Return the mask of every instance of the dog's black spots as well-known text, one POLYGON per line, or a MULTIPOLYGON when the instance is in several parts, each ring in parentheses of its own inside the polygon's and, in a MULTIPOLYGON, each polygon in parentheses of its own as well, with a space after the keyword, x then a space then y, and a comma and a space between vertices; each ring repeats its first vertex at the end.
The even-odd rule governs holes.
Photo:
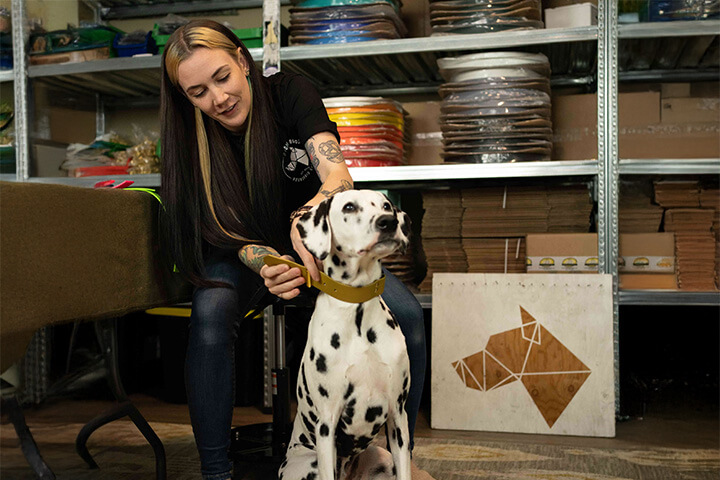
POLYGON ((402 385, 403 390, 406 390, 408 385, 409 378, 406 375, 403 382, 403 387, 402 385))
POLYGON ((314 460, 311 464, 310 466, 313 468, 317 468, 318 466, 318 461, 316 460, 314 460))
POLYGON ((362 436, 357 439, 356 444, 356 451, 360 450, 361 451, 366 450, 370 443, 372 442, 373 438, 364 436, 362 436))
POLYGON ((401 223, 401 232, 407 237, 409 236, 410 232, 411 220, 408 214, 407 213, 403 213, 403 220, 401 223))
POLYGON ((338 333, 334 333, 331 338, 331 345, 334 349, 338 349, 340 346, 340 337, 338 333))
POLYGON ((309 413, 310 418, 313 423, 313 424, 317 423, 318 419, 314 412, 312 411, 307 412, 309 413))
POLYGON ((296 227, 300 235, 301 239, 305 239, 307 236, 307 232, 303 226, 302 224, 298 223, 296 227))
POLYGON ((328 277, 329 275, 332 279, 333 274, 333 270, 332 267, 328 267, 328 272, 327 270, 328 277))
POLYGON ((388 310, 389 315, 390 313, 391 320, 395 327, 399 327, 399 325, 395 316, 391 310, 388 310))
POLYGON ((397 442, 399 447, 402 448, 404 443, 403 441, 402 434, 401 430, 398 427, 396 430, 397 442))
POLYGON ((392 475, 395 476, 397 475, 396 468, 394 465, 392 468, 392 475))
POLYGON ((383 311, 387 311, 387 308, 384 302, 382 300, 380 303, 381 308, 383 311))
POLYGON ((298 387, 297 392, 298 398, 301 399, 303 398, 303 389, 300 387, 298 387))
POLYGON ((339 244, 337 247, 336 245, 336 248, 338 252, 342 252, 342 248, 339 244))
MULTIPOLYGON (((332 199, 332 197, 327 200, 318 204, 315 208, 315 214, 313 218, 313 222, 315 227, 319 226, 321 221, 327 222, 327 218, 329 211, 332 199)), ((323 227, 326 228, 326 225, 323 227)))
POLYGON ((371 201, 371 205, 374 207, 377 205, 375 203, 371 201))
POLYGON ((311 472, 302 480, 316 480, 316 474, 315 472, 311 472))
POLYGON ((317 358, 316 365, 317 371, 320 373, 326 373, 327 371, 326 359, 324 355, 323 354, 319 354, 317 358))
POLYGON ((388 318, 387 321, 388 326, 393 329, 397 328, 396 327, 395 322, 391 319, 393 318, 388 318))
POLYGON ((352 399, 346 406, 341 418, 343 422, 347 425, 351 425, 353 421, 353 416, 354 418, 356 400, 352 399))
POLYGON ((313 361, 314 361, 315 353, 313 348, 311 348, 310 355, 310 360, 313 361))
POLYGON ((324 251, 326 252, 322 252, 319 256, 316 257, 319 258, 320 260, 324 260, 327 257, 328 253, 328 252, 324 251))
POLYGON ((341 264, 342 267, 345 267, 347 265, 345 261, 342 261, 341 264))
POLYGON ((367 332, 367 339, 371 344, 375 343, 375 342, 377 338, 375 333, 373 329, 371 327, 367 332))
POLYGON ((311 432, 314 431, 315 425, 303 414, 301 414, 301 418, 307 430, 311 432))
POLYGON ((387 471, 385 465, 379 465, 372 470, 371 474, 374 475, 378 475, 387 473, 387 471))
POLYGON ((397 400, 398 406, 399 411, 403 411, 404 407, 405 404, 407 400, 408 394, 407 390, 404 391, 399 395, 397 400))
POLYGON ((312 214, 309 210, 301 215, 300 219, 304 221, 308 221, 311 218, 312 214))
POLYGON ((356 313, 355 323, 357 328, 358 336, 362 336, 361 329, 364 307, 363 309, 363 304, 359 304, 357 308, 356 313))
POLYGON ((346 400, 351 396, 354 390, 354 385, 351 383, 349 383, 346 391, 343 398, 346 400))
POLYGON ((327 233, 329 229, 327 219, 323 219, 322 227, 322 231, 325 233, 327 233))
POLYGON ((341 279, 345 280, 349 279, 350 276, 349 275, 347 272, 343 272, 342 277, 341 275, 341 279))
POLYGON ((321 396, 328 398, 329 398, 329 395, 326 389, 321 385, 319 385, 318 390, 321 396))
POLYGON ((384 424, 384 423, 381 422, 374 425, 372 431, 372 435, 375 436, 377 435, 384 424))
POLYGON ((299 436, 299 440, 302 444, 306 446, 310 445, 312 447, 314 446, 310 441, 308 437, 303 433, 299 436))
POLYGON ((309 392, 309 390, 305 373, 304 364, 305 363, 302 363, 301 368, 301 373, 303 385, 305 389, 305 390, 309 392))
POLYGON ((314 402, 313 402, 311 397, 308 392, 306 396, 306 401, 310 407, 314 407, 314 402))
POLYGON ((327 437, 329 434, 329 426, 323 423, 320 427, 319 432, 322 437, 327 437))
POLYGON ((333 254, 332 257, 332 263, 336 266, 340 266, 341 262, 339 258, 336 254, 333 254))
POLYGON ((378 406, 374 407, 369 407, 366 412, 365 418, 366 422, 371 423, 373 423, 377 417, 381 416, 383 413, 383 407, 381 406, 378 406))

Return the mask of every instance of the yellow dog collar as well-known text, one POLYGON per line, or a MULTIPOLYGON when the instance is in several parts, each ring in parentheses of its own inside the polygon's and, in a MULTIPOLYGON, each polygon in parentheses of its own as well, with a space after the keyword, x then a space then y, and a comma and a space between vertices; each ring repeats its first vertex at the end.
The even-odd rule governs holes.
POLYGON ((384 290, 385 276, 368 285, 361 287, 355 287, 335 281, 324 273, 320 271, 321 279, 318 283, 311 278, 306 267, 295 262, 287 260, 283 258, 272 255, 266 255, 263 259, 264 263, 269 266, 284 264, 288 265, 292 268, 299 268, 304 279, 308 287, 314 287, 323 292, 339 300, 350 303, 363 303, 373 298, 382 294, 384 290))

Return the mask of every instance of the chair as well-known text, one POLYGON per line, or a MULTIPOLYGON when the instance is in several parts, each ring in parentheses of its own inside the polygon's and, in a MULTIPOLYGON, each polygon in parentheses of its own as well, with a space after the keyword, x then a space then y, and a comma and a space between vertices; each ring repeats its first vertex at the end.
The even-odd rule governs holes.
MULTIPOLYGON (((185 301, 189 296, 188 286, 160 267, 156 237, 158 204, 151 196, 141 192, 85 188, 48 184, 0 182, 0 286, 0 372, 21 359, 33 335, 38 329, 55 324, 77 321, 96 321, 96 334, 104 352, 110 388, 118 402, 116 406, 88 423, 81 431, 76 442, 79 453, 92 468, 98 468, 85 445, 90 434, 102 425, 128 415, 153 447, 156 458, 156 478, 165 479, 165 459, 162 444, 140 413, 127 398, 118 377, 115 320, 128 313, 185 301)), ((2 398, 3 411, 8 413, 18 435, 26 458, 39 479, 54 479, 54 474, 44 461, 26 424, 17 397, 2 398)))

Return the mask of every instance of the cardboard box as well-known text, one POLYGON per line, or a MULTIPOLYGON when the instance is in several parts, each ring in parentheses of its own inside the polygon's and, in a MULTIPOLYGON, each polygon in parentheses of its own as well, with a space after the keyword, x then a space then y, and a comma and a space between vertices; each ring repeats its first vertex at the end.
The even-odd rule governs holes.
POLYGON ((409 102, 403 103, 403 107, 408 112, 410 136, 410 153, 408 160, 408 165, 427 165, 442 164, 443 160, 441 154, 443 150, 442 141, 442 135, 439 122, 440 114, 440 101, 432 101, 430 102, 409 102))
POLYGON ((67 147, 67 143, 56 142, 44 140, 35 140, 33 144, 33 160, 31 164, 30 175, 36 177, 67 177, 67 171, 59 169, 66 157, 67 147))
POLYGON ((432 33, 430 21, 429 4, 429 0, 403 0, 400 14, 403 21, 408 30, 408 38, 427 37, 432 33))
POLYGON ((626 273, 646 273, 673 274, 675 270, 675 242, 673 233, 639 233, 635 234, 619 234, 619 272, 626 273))
POLYGON ((619 274, 619 288, 627 290, 646 289, 677 290, 677 278, 675 274, 619 274))
MULTIPOLYGON (((619 94, 619 154, 621 158, 720 158, 720 122, 667 124, 661 124, 660 105, 660 92, 634 92, 619 94)), ((580 160, 597 158, 597 115, 596 94, 579 95, 554 95, 552 112, 553 124, 553 160, 580 160)))
POLYGON ((552 8, 562 7, 564 6, 580 4, 587 3, 591 3, 596 6, 598 5, 598 0, 542 0, 542 6, 544 10, 552 8))
POLYGON ((720 98, 703 98, 691 97, 681 98, 664 98, 661 103, 661 123, 666 124, 695 123, 705 123, 720 122, 720 98))
POLYGON ((549 29, 554 28, 568 28, 597 25, 598 19, 597 7, 591 3, 583 3, 546 9, 544 12, 545 20, 545 28, 549 29))
POLYGON ((596 233, 577 233, 575 234, 528 234, 526 238, 526 273, 598 273, 598 239, 596 233))
POLYGON ((672 98, 691 97, 691 83, 662 83, 661 86, 661 98, 664 99, 668 98, 672 98))

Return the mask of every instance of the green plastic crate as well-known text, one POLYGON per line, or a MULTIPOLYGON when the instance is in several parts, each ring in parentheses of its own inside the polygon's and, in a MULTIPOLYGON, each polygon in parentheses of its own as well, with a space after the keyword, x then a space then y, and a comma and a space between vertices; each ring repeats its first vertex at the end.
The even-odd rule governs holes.
MULTIPOLYGON (((257 48, 262 47, 262 27, 257 28, 237 29, 232 30, 235 35, 240 39, 247 48, 257 48)), ((154 26, 152 35, 158 48, 158 53, 162 54, 165 46, 171 35, 162 35, 158 33, 158 26, 156 23, 154 26)))

